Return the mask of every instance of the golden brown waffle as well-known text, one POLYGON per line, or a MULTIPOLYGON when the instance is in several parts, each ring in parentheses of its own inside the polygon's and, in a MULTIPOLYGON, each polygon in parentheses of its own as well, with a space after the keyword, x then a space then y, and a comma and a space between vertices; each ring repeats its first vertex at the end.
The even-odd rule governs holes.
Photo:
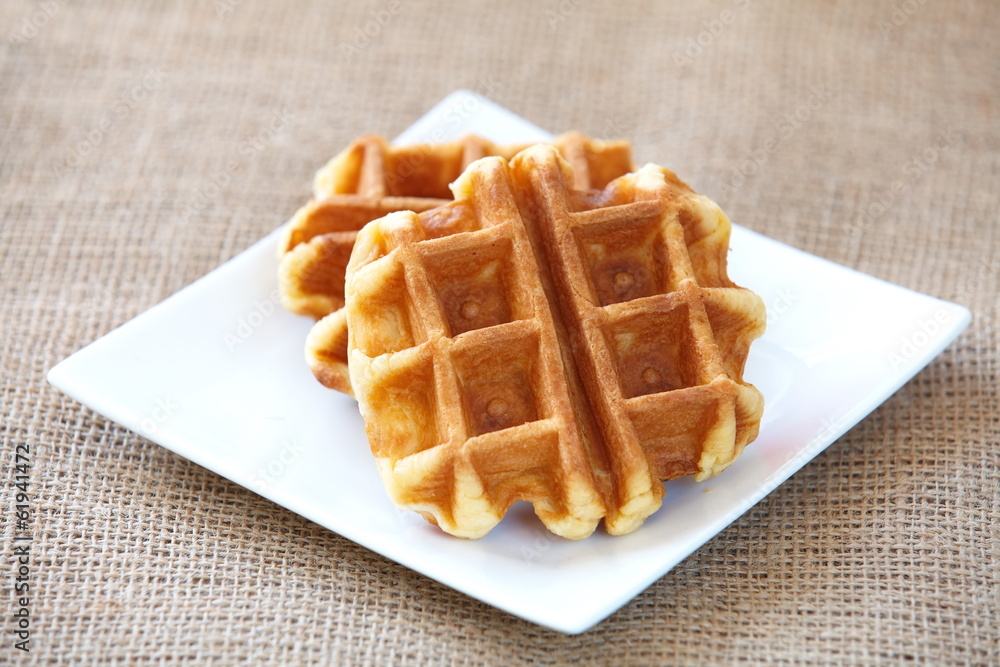
MULTIPOLYGON (((457 142, 440 144, 391 147, 382 137, 366 136, 357 140, 319 171, 314 182, 315 199, 298 211, 285 227, 279 245, 279 282, 283 306, 293 312, 319 319, 342 308, 344 303, 344 273, 358 230, 368 222, 398 210, 425 211, 452 200, 449 186, 471 162, 485 156, 497 155, 509 160, 526 145, 498 146, 480 137, 468 136, 457 142)), ((630 144, 624 141, 599 141, 573 131, 556 138, 554 143, 573 167, 577 188, 599 188, 632 169, 630 144)), ((346 359, 346 329, 332 334, 344 343, 338 350, 326 350, 326 357, 309 356, 310 364, 318 378, 329 387, 350 393, 346 359)), ((342 315, 327 323, 327 327, 346 325, 342 315)))
MULTIPOLYGON (((732 283, 725 272, 730 222, 712 201, 693 192, 670 171, 652 164, 612 182, 603 191, 576 191, 573 171, 552 146, 538 145, 521 152, 510 163, 489 157, 472 164, 453 186, 456 201, 422 213, 396 212, 366 226, 360 233, 347 272, 346 285, 351 379, 383 481, 396 504, 419 512, 452 535, 474 538, 487 534, 516 500, 528 500, 549 530, 567 538, 587 537, 603 516, 610 534, 628 534, 660 506, 664 481, 693 473, 699 481, 724 470, 757 434, 763 406, 761 393, 741 379, 750 343, 764 331, 764 306, 757 295, 732 283)), ((322 321, 312 341, 322 348, 322 321)))

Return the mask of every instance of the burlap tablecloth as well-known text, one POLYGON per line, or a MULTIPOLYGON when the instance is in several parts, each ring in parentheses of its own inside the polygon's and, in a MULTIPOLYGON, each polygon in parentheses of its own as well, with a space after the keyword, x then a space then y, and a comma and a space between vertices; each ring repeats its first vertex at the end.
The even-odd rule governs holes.
POLYGON ((0 161, 3 489, 3 610, 1 660, 99 662, 422 663, 712 663, 759 662, 984 664, 1000 662, 1000 490, 997 373, 1000 174, 1000 6, 987 1, 614 3, 554 2, 420 3, 397 0, 344 7, 322 2, 78 3, 61 0, 11 0, 0 5, 0 161), (972 328, 895 396, 720 535, 591 632, 569 637, 521 621, 401 567, 105 420, 47 385, 43 375, 53 364, 221 264, 274 228, 307 197, 312 171, 357 135, 372 132, 393 136, 458 86, 476 89, 545 128, 632 139, 640 159, 666 163, 746 226, 826 258, 919 291, 965 304, 975 313, 972 328), (31 443, 33 510, 30 655, 15 650, 14 448, 31 443))

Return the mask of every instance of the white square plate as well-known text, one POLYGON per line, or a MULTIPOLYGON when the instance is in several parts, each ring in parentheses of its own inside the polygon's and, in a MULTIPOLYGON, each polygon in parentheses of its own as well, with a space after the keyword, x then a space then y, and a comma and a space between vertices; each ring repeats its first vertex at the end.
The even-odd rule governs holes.
MULTIPOLYGON (((730 277, 761 295, 768 307, 768 332, 752 346, 745 377, 766 396, 766 408, 758 440, 723 475, 700 485, 687 478, 669 483, 663 507, 632 535, 612 538, 600 530, 587 540, 572 542, 549 535, 525 503, 517 504, 505 520, 484 539, 469 542, 447 536, 416 515, 396 510, 383 491, 354 400, 319 386, 303 361, 303 343, 312 322, 278 307, 274 232, 218 269, 53 367, 47 379, 63 392, 110 419, 370 549, 478 599, 536 623, 567 633, 581 633, 612 613, 723 529, 885 400, 944 349, 970 323, 968 310, 861 274, 735 226, 731 239, 730 277)), ((399 143, 451 140, 471 131, 503 143, 546 139, 551 135, 476 94, 457 90, 397 138, 399 143)))

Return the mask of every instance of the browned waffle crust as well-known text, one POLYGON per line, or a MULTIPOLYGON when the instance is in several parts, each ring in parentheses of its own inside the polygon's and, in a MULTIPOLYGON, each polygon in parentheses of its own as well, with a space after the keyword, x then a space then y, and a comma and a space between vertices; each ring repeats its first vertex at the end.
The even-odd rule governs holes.
MULTIPOLYGON (((509 164, 502 158, 486 158, 471 165, 454 185, 456 201, 421 213, 398 212, 369 224, 360 233, 347 271, 346 288, 351 379, 384 483, 398 505, 418 511, 451 534, 470 538, 485 535, 516 500, 528 500, 549 530, 571 539, 589 536, 601 519, 613 535, 632 531, 660 506, 664 481, 692 473, 700 480, 724 470, 757 434, 764 399, 741 378, 750 343, 764 331, 764 307, 757 295, 733 284, 725 274, 730 222, 712 201, 693 192, 670 171, 650 164, 597 190, 577 190, 573 170, 552 146, 538 145, 519 153, 509 164)), ((314 348, 324 348, 322 321, 311 336, 314 348)))
MULTIPOLYGON (((279 283, 283 305, 290 311, 319 319, 340 310, 344 303, 344 274, 358 230, 368 222, 393 211, 406 210, 420 212, 452 201, 449 186, 471 162, 485 156, 513 157, 525 145, 498 145, 473 135, 451 143, 394 147, 378 136, 361 137, 319 171, 315 181, 315 199, 298 211, 285 227, 279 246, 279 283)), ((557 137, 553 143, 573 167, 576 189, 600 188, 633 168, 629 142, 594 140, 574 131, 557 137)), ((346 319, 341 312, 324 325, 341 346, 306 356, 316 377, 327 386, 351 394, 346 356, 346 319)))

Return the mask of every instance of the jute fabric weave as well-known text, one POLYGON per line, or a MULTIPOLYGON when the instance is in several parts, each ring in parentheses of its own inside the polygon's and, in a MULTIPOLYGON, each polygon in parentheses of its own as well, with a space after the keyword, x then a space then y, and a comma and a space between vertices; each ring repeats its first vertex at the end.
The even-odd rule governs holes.
POLYGON ((997 391, 1000 263, 1000 5, 993 2, 898 1, 524 2, 99 2, 10 0, 0 4, 0 345, 2 438, 0 660, 87 664, 304 664, 735 664, 997 664, 1000 659, 1000 423, 997 391), (233 257, 279 224, 307 198, 313 171, 360 133, 397 134, 451 90, 476 89, 543 127, 633 140, 639 160, 662 162, 719 203, 734 221, 807 251, 895 283, 969 306, 975 316, 971 329, 891 399, 735 523, 595 629, 569 637, 521 621, 401 567, 109 422, 46 385, 49 367, 233 257), (14 449, 31 443, 33 496, 32 651, 14 650, 14 449))

